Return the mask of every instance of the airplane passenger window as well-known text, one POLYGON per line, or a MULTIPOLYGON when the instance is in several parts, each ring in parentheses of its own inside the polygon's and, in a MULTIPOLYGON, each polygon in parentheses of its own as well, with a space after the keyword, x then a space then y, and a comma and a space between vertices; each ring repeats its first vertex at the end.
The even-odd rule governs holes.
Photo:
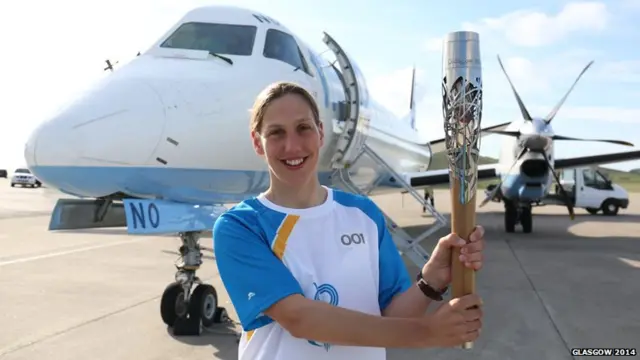
POLYGON ((275 29, 269 29, 267 32, 263 55, 268 58, 279 60, 284 62, 307 73, 310 73, 302 56, 296 41, 291 35, 275 29))
POLYGON ((251 56, 257 31, 257 27, 244 25, 220 24, 190 22, 182 25, 161 44, 159 47, 195 50, 205 50, 222 55, 232 55, 251 56))

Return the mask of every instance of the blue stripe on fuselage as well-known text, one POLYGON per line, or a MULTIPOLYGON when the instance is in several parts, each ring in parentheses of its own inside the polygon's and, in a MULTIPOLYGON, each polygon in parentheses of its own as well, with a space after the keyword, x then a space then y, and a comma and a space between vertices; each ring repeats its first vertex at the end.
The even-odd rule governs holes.
POLYGON ((536 201, 541 200, 548 190, 547 187, 548 175, 546 176, 533 178, 522 174, 503 175, 502 192, 504 197, 511 200, 528 201, 536 201), (527 184, 539 184, 539 186, 527 186, 527 184))

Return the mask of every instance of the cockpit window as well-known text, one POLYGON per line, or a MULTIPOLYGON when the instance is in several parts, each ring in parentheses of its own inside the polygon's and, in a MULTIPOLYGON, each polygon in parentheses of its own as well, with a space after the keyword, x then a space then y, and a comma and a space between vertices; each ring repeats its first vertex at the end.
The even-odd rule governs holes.
POLYGON ((214 53, 219 54, 251 56, 258 27, 245 25, 219 24, 191 22, 182 25, 159 46, 165 48, 173 48, 195 50, 205 50, 214 53))
POLYGON ((274 29, 269 29, 266 34, 265 46, 263 51, 263 55, 268 58, 279 60, 284 62, 309 74, 309 71, 296 41, 293 36, 284 32, 274 29))

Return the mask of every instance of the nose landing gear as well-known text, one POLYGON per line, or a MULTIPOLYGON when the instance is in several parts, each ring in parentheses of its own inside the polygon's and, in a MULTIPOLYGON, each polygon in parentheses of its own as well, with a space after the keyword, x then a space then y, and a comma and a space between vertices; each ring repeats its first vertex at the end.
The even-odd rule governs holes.
POLYGON ((218 295, 213 285, 205 284, 196 276, 196 272, 202 263, 202 256, 199 243, 199 232, 179 233, 183 244, 180 248, 181 264, 176 266, 177 270, 175 277, 175 281, 167 286, 164 291, 161 300, 160 309, 163 322, 168 326, 173 328, 174 335, 200 335, 204 327, 208 327, 214 324, 230 321, 226 309, 218 305, 218 295))

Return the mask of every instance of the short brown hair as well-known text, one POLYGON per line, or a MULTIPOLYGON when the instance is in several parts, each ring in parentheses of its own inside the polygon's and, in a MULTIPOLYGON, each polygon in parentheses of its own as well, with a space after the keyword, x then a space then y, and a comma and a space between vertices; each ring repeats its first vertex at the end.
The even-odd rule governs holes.
POLYGON ((288 82, 277 82, 268 86, 259 94, 254 103, 251 116, 250 125, 250 130, 259 133, 262 128, 264 114, 269 105, 275 100, 289 94, 294 94, 300 96, 307 102, 311 109, 316 125, 320 125, 319 109, 315 100, 311 94, 304 88, 294 83, 288 82))

